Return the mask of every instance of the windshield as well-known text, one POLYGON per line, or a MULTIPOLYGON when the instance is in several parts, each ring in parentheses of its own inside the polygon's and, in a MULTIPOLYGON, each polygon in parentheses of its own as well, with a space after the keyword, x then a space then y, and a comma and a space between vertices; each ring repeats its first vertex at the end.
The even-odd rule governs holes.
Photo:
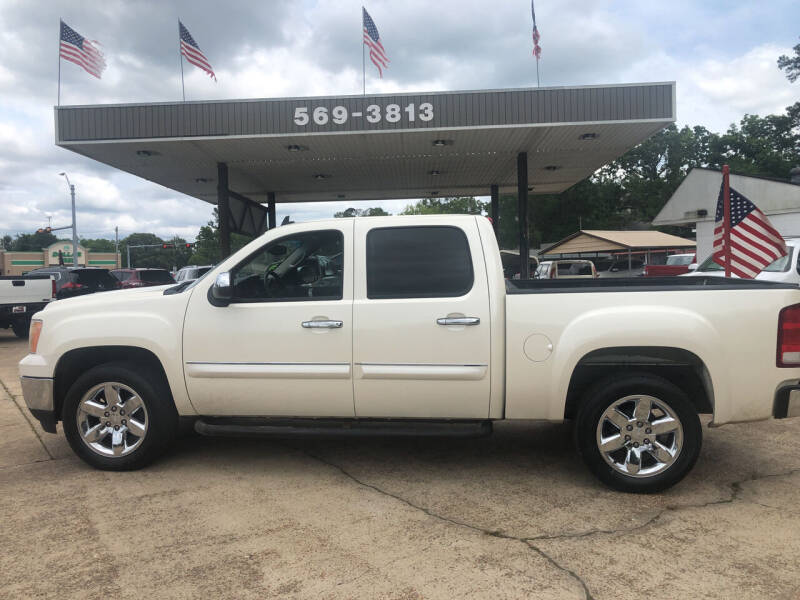
POLYGON ((672 266, 679 265, 688 265, 692 263, 693 255, 675 255, 667 257, 666 265, 672 266))
POLYGON ((168 271, 163 270, 149 270, 145 271, 139 271, 139 280, 151 283, 169 284, 174 283, 174 280, 168 271))
MULTIPOLYGON (((763 272, 782 272, 787 270, 791 262, 792 248, 790 245, 789 252, 787 255, 776 260, 763 269, 763 272)), ((708 272, 723 271, 724 267, 715 261, 713 254, 703 262, 697 269, 698 272, 708 272)))

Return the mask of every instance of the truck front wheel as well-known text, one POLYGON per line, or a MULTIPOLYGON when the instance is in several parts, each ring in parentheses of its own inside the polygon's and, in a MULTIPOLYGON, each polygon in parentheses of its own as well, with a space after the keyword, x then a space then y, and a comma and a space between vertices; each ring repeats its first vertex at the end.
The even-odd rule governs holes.
POLYGON ((93 467, 105 470, 131 470, 141 468, 159 456, 176 436, 178 424, 178 416, 166 385, 159 374, 138 363, 110 363, 91 368, 73 383, 65 398, 62 411, 63 426, 67 440, 75 453, 93 467))
POLYGON ((677 483, 690 471, 699 456, 702 440, 702 430, 697 412, 686 394, 679 388, 665 379, 646 373, 604 379, 590 388, 584 396, 578 413, 575 431, 578 450, 583 459, 595 476, 608 486, 620 491, 638 493, 652 493, 661 491, 677 483))

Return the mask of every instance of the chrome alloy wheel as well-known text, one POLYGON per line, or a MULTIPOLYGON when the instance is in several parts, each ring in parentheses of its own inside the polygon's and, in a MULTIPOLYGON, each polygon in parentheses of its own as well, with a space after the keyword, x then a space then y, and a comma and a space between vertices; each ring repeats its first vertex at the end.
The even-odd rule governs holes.
POLYGON ((146 435, 149 422, 146 408, 140 397, 131 387, 119 382, 106 382, 94 386, 85 393, 79 404, 76 416, 79 434, 84 443, 95 452, 103 456, 118 457, 127 455, 140 446, 146 435))
POLYGON ((648 395, 631 395, 616 400, 604 411, 598 423, 596 433, 597 446, 606 462, 615 470, 625 475, 639 478, 652 476, 664 471, 674 463, 681 451, 683 443, 683 427, 675 413, 666 402, 648 395))

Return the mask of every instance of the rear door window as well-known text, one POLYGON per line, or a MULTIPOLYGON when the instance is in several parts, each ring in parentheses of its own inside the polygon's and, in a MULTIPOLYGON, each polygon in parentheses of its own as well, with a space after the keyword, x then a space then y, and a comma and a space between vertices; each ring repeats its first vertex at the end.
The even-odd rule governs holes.
POLYGON ((165 270, 151 270, 147 271, 139 271, 139 280, 150 283, 154 283, 169 284, 174 283, 172 276, 165 270))
POLYGON ((419 226, 409 227, 376 228, 369 231, 366 241, 367 283, 367 297, 371 299, 444 297, 456 297, 465 295, 472 289, 474 277, 468 241, 464 232, 457 227, 445 226, 419 226))
POLYGON ((108 271, 99 269, 95 270, 90 270, 85 270, 71 271, 71 278, 74 281, 94 290, 106 290, 115 289, 118 284, 117 280, 110 275, 108 271))

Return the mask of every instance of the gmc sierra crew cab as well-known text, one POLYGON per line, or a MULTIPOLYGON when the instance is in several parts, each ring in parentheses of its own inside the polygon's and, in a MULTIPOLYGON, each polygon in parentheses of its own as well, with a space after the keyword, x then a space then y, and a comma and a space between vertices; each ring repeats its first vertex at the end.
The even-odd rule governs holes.
POLYGON ((800 290, 794 285, 713 277, 505 281, 497 244, 490 222, 482 217, 450 215, 343 219, 289 225, 270 230, 190 284, 117 291, 60 301, 37 313, 31 326, 30 353, 19 363, 25 402, 47 431, 54 432, 60 420, 73 451, 95 468, 118 470, 139 468, 160 455, 177 433, 181 419, 192 420, 197 431, 209 435, 481 435, 497 420, 574 420, 576 445, 588 467, 603 483, 623 491, 653 492, 677 483, 691 468, 700 454, 702 431, 698 414, 712 413, 714 425, 796 415, 800 408, 791 391, 800 389, 800 290))

